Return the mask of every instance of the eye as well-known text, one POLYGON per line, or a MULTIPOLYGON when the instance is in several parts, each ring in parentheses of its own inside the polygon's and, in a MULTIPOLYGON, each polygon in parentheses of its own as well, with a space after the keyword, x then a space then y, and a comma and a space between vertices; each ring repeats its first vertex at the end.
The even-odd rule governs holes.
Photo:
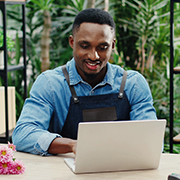
POLYGON ((108 49, 108 45, 100 45, 98 48, 98 50, 103 51, 108 49))
POLYGON ((90 46, 89 45, 83 44, 80 46, 84 49, 86 49, 90 46))

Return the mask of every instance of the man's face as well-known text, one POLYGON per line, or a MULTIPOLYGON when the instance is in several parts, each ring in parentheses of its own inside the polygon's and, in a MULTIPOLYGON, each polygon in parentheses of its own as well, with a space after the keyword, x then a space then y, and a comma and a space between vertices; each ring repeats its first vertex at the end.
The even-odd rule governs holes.
POLYGON ((73 50, 73 55, 76 63, 76 67, 79 74, 81 75, 82 79, 88 82, 93 80, 95 79, 101 81, 104 76, 106 72, 106 65, 108 61, 110 58, 113 47, 114 49, 115 41, 114 36, 114 32, 109 25, 102 25, 94 23, 82 23, 78 29, 79 30, 75 30, 74 35, 69 37, 69 43, 73 50))

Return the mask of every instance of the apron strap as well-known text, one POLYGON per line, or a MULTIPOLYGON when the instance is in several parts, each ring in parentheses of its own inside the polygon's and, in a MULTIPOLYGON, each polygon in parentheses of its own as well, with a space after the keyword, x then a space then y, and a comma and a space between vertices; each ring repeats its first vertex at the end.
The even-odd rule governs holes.
POLYGON ((120 88, 118 98, 123 98, 124 90, 125 85, 127 77, 127 71, 124 70, 123 76, 120 88))
MULTIPOLYGON (((74 86, 70 85, 69 75, 66 68, 66 65, 63 65, 62 68, 63 73, 65 77, 71 92, 74 102, 74 103, 78 103, 79 101, 79 100, 75 91, 74 86)), ((123 99, 124 89, 127 77, 127 71, 124 70, 123 76, 119 92, 118 97, 119 98, 121 99, 122 97, 123 99)))
POLYGON ((74 103, 78 103, 79 101, 79 100, 75 91, 74 86, 70 85, 70 81, 68 71, 67 73, 66 65, 63 65, 62 68, 63 73, 65 77, 69 87, 74 101, 74 103))

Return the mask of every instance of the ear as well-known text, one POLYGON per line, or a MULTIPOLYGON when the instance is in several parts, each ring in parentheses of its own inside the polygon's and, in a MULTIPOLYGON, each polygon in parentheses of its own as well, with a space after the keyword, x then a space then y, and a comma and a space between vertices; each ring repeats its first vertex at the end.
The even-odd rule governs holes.
POLYGON ((112 49, 114 49, 115 48, 116 40, 114 37, 112 45, 112 49))
POLYGON ((73 35, 70 35, 69 38, 69 44, 72 49, 73 49, 74 40, 73 35))

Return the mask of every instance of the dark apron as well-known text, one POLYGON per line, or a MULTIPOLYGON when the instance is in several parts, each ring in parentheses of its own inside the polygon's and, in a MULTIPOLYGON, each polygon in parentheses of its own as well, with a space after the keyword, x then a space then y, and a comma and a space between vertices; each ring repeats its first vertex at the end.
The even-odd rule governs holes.
MULTIPOLYGON (((68 83, 72 96, 70 102, 70 104, 68 114, 64 125, 60 134, 64 137, 73 139, 77 139, 77 134, 78 126, 79 122, 103 121, 115 121, 128 120, 130 119, 129 115, 130 111, 130 105, 126 95, 124 91, 124 88, 127 76, 127 72, 125 70, 124 72, 119 93, 101 95, 87 96, 81 96, 77 97, 74 87, 70 85, 69 75, 67 71, 65 66, 63 66, 62 69, 65 77, 68 83)), ((108 131, 107 134, 109 133, 108 131)))

